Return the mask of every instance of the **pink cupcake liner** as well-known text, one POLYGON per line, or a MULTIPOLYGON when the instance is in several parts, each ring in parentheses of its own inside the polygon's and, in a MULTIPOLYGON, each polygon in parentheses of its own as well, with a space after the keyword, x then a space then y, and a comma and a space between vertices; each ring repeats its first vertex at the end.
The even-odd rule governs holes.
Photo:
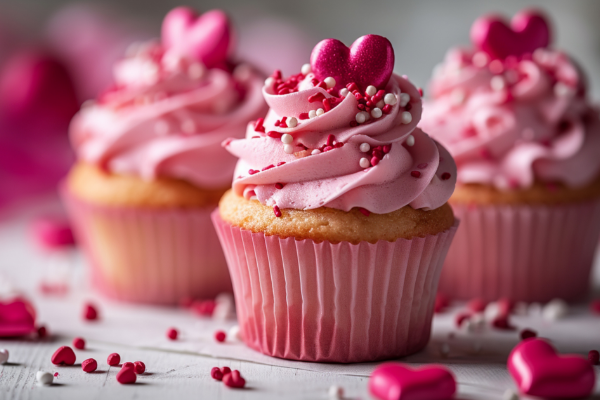
POLYGON ((462 221, 448 254, 441 277, 439 291, 453 299, 469 299, 478 297, 490 301, 505 297, 515 301, 534 302, 544 302, 557 298, 572 301, 584 298, 590 287, 590 273, 600 233, 600 200, 569 205, 547 206, 479 206, 453 205, 454 214, 462 221))
POLYGON ((220 293, 233 291, 224 255, 210 218, 213 208, 181 209, 162 209, 158 210, 137 208, 100 206, 78 199, 63 186, 61 190, 62 197, 70 215, 78 241, 89 261, 93 286, 105 296, 124 301, 159 304, 175 304, 185 298, 213 298, 220 293))
POLYGON ((241 333, 247 346, 268 355, 293 360, 348 363, 390 359, 414 353, 425 347, 429 339, 435 298, 442 265, 458 224, 446 231, 435 235, 408 240, 399 239, 394 242, 380 241, 374 244, 363 242, 357 245, 346 242, 335 244, 269 236, 240 229, 224 222, 216 209, 212 217, 225 253, 232 278, 241 333))

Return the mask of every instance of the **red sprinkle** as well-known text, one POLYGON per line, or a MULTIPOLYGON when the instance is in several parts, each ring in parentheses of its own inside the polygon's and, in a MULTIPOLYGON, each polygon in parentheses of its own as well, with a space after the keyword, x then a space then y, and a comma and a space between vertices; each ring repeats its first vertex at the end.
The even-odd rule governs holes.
POLYGON ((135 361, 134 364, 135 373, 138 374, 142 374, 145 372, 146 368, 145 364, 144 363, 140 361, 135 361))
POLYGON ((525 329, 521 331, 520 336, 522 340, 529 339, 527 338, 537 337, 537 332, 534 331, 530 329, 525 329))
POLYGON ((88 303, 84 305, 84 309, 83 316, 85 320, 93 321, 98 319, 98 312, 94 305, 90 303, 88 303))
POLYGON ((60 346, 55 352, 52 356, 51 362, 56 365, 69 365, 69 366, 74 364, 76 360, 76 356, 74 352, 70 347, 66 346, 60 346))
POLYGON ((331 150, 335 148, 332 146, 326 146, 323 148, 323 152, 326 152, 331 150))
POLYGON ((335 136, 331 134, 329 134, 327 138, 327 146, 333 146, 333 142, 335 141, 335 136))
POLYGON ((276 189, 281 189, 285 186, 281 183, 277 182, 275 185, 276 189))
POLYGON ((243 388, 245 385, 245 379, 241 376, 239 370, 235 370, 230 373, 223 376, 223 383, 227 386, 233 388, 243 388))
POLYGON ((422 88, 418 88, 419 93, 422 98, 424 94, 424 92, 422 88))
POLYGON ((421 176, 421 172, 417 171, 411 171, 411 176, 417 178, 419 178, 421 176))
POLYGON ((332 106, 330 102, 330 99, 326 98, 327 99, 323 99, 322 104, 323 102, 323 107, 325 112, 330 111, 332 108, 332 106))
POLYGON ((253 175, 261 171, 257 170, 251 169, 247 172, 251 175, 253 175))
POLYGON ((356 83, 353 82, 348 84, 347 83, 346 87, 350 92, 354 92, 354 91, 358 90, 358 85, 357 87, 356 83))
POLYGON ((267 131, 267 136, 271 137, 272 138, 281 138, 282 134, 281 132, 273 131, 269 131, 268 133, 267 131))
POLYGON ((264 123, 264 118, 260 118, 255 122, 254 129, 257 132, 265 132, 265 129, 263 125, 264 123))
POLYGON ((282 74, 280 70, 275 70, 271 76, 272 77, 276 79, 280 79, 282 78, 282 74))
POLYGON ((274 213, 277 218, 278 216, 278 218, 282 216, 282 214, 278 206, 276 205, 274 205, 273 208, 274 213))
POLYGON ((492 326, 498 329, 503 330, 513 330, 516 328, 510 324, 508 315, 500 315, 495 318, 492 322, 492 326))
POLYGON ((284 116, 281 121, 279 126, 283 128, 287 128, 288 127, 286 123, 287 118, 288 117, 284 116))
POLYGON ((117 353, 113 353, 109 355, 107 359, 107 364, 110 366, 115 366, 119 365, 120 361, 120 355, 117 353))
POLYGON ((283 95, 291 93, 290 89, 288 88, 284 88, 280 90, 279 90, 277 94, 279 95, 283 95))
POLYGON ((511 300, 507 298, 502 298, 496 303, 498 304, 499 312, 502 315, 509 315, 512 311, 514 307, 514 302, 511 300))
POLYGON ((476 313, 483 312, 488 304, 482 299, 480 298, 474 298, 468 302, 467 306, 472 312, 476 313))
POLYGON ((75 338, 74 338, 72 343, 75 348, 81 350, 85 348, 85 340, 79 337, 75 338))
POLYGON ((316 86, 317 87, 319 87, 323 89, 327 89, 327 86, 325 82, 324 81, 320 81, 316 86))
POLYGON ((272 164, 271 164, 267 166, 262 169, 262 171, 266 171, 267 170, 276 167, 272 164))
POLYGON ((318 102, 322 102, 323 99, 325 99, 325 97, 323 93, 319 92, 313 95, 308 98, 309 103, 318 102))
POLYGON ((304 112, 299 115, 299 119, 301 120, 305 120, 310 118, 309 117, 308 113, 304 112))
POLYGON ((370 161, 372 166, 374 166, 378 165, 378 164, 380 160, 380 159, 375 156, 373 156, 370 161))
POLYGON ((215 340, 222 343, 223 342, 226 340, 226 334, 224 331, 218 330, 220 331, 216 331, 214 335, 215 340))
POLYGON ((274 126, 279 127, 281 123, 280 120, 277 120, 274 124, 274 126))
POLYGON ((169 328, 166 333, 168 338, 171 340, 176 340, 178 337, 178 333, 177 329, 173 328, 169 328))
POLYGON ((382 149, 384 154, 388 154, 391 150, 392 145, 390 144, 388 145, 384 145, 382 149))
POLYGON ((445 172, 441 175, 441 179, 444 180, 448 180, 451 176, 451 174, 447 172, 445 172))
POLYGON ((285 164, 287 162, 279 162, 279 163, 275 165, 278 167, 285 164))
POLYGON ((449 304, 449 301, 447 297, 440 293, 437 293, 436 296, 434 306, 434 311, 435 313, 439 313, 443 311, 449 304))
POLYGON ((358 122, 356 120, 352 120, 350 123, 350 127, 354 127, 358 126, 358 122))
POLYGON ((388 104, 387 104, 382 108, 382 112, 385 114, 390 114, 392 110, 392 106, 388 104))
POLYGON ((596 350, 591 350, 588 354, 588 359, 592 365, 598 365, 600 361, 600 353, 596 350))
POLYGON ((96 371, 97 367, 97 362, 95 359, 91 358, 89 359, 87 359, 82 362, 82 370, 85 372, 90 373, 96 371))
POLYGON ((210 373, 212 378, 218 381, 221 381, 223 377, 223 374, 219 368, 220 367, 214 367, 211 369, 211 373, 210 373))
POLYGON ((221 366, 221 371, 223 375, 225 375, 231 373, 231 371, 230 367, 226 366, 222 367, 221 366))
POLYGON ((358 210, 364 215, 368 217, 370 215, 370 211, 366 210, 365 208, 359 207, 358 210))
POLYGON ((216 301, 211 299, 209 300, 198 300, 193 302, 191 306, 192 311, 196 314, 203 316, 212 316, 214 310, 216 306, 216 301))
POLYGON ((600 299, 595 299, 597 300, 593 300, 590 304, 591 311, 596 314, 600 314, 600 299))
POLYGON ((336 148, 339 148, 343 147, 344 143, 340 142, 338 142, 332 147, 336 148))
POLYGON ((38 337, 40 339, 42 339, 46 337, 47 335, 47 330, 45 326, 40 326, 37 331, 38 337))
POLYGON ((456 315, 455 320, 455 325, 460 328, 464 322, 470 318, 472 314, 463 312, 456 315))

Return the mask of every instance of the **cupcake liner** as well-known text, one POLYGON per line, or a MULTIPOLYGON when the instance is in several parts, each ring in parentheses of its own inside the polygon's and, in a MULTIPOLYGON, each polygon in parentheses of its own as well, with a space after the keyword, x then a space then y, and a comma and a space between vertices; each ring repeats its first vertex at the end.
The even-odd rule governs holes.
POLYGON ((216 209, 212 217, 225 253, 233 282, 240 331, 245 342, 249 347, 271 356, 293 360, 348 363, 390 359, 414 353, 423 348, 429 340, 436 291, 442 264, 458 224, 446 231, 435 235, 408 240, 399 239, 394 242, 380 241, 374 244, 363 242, 357 245, 346 242, 335 244, 270 236, 241 229, 222 221, 216 209))
POLYGON ((508 298, 514 301, 535 302, 545 302, 558 297, 571 302, 583 298, 588 293, 590 273, 600 232, 600 200, 569 205, 545 206, 497 206, 453 205, 454 213, 461 223, 445 262, 440 282, 440 292, 454 299, 480 298, 491 301, 501 298, 508 298))
POLYGON ((233 291, 223 253, 210 218, 213 208, 181 209, 150 209, 126 207, 112 207, 95 205, 77 198, 63 186, 61 190, 62 197, 70 215, 78 241, 89 261, 93 286, 103 294, 114 299, 133 302, 160 304, 175 304, 185 298, 213 298, 220 293, 233 291))

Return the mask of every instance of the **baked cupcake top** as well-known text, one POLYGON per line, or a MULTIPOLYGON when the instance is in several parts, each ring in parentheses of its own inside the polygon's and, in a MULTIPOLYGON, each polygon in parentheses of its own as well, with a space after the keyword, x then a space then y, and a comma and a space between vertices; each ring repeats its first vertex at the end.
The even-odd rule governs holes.
POLYGON ((388 39, 375 35, 368 35, 357 39, 349 49, 337 39, 326 39, 317 44, 311 55, 310 63, 303 66, 300 73, 284 79, 278 70, 266 80, 262 93, 270 109, 267 116, 249 124, 245 139, 224 141, 223 145, 239 159, 232 188, 236 194, 273 207, 277 216, 283 208, 304 210, 326 207, 348 211, 356 206, 365 213, 388 213, 409 205, 416 209, 435 209, 445 204, 453 191, 456 177, 454 161, 445 149, 416 127, 422 112, 420 91, 406 78, 393 74, 394 52, 388 39))
POLYGON ((95 101, 84 107, 75 117, 71 126, 71 139, 79 159, 115 173, 136 175, 146 180, 162 177, 183 179, 203 188, 225 188, 231 183, 236 159, 221 147, 221 142, 228 137, 243 137, 247 122, 264 114, 267 108, 261 94, 264 78, 247 64, 234 64, 230 59, 232 33, 227 16, 219 10, 210 11, 198 17, 190 8, 181 7, 173 10, 165 17, 162 28, 162 40, 132 47, 125 58, 114 66, 115 84, 95 101))
POLYGON ((593 182, 600 172, 600 130, 598 109, 587 100, 585 75, 565 53, 550 48, 551 40, 550 28, 544 16, 536 11, 523 11, 515 16, 509 24, 497 16, 484 16, 476 21, 471 30, 472 47, 468 48, 454 48, 448 52, 443 63, 435 69, 429 88, 431 99, 425 102, 423 118, 419 126, 445 145, 454 157, 458 167, 458 182, 491 185, 499 189, 529 188, 536 182, 560 182, 573 189, 593 182))

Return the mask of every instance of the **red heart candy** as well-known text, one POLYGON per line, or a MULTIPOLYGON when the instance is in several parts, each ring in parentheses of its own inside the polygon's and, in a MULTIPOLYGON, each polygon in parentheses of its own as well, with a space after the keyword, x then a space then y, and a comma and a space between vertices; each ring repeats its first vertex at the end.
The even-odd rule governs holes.
POLYGON ((475 21, 471 29, 471 39, 475 46, 489 55, 492 59, 504 59, 510 56, 514 56, 519 57, 525 54, 531 54, 537 49, 549 46, 551 36, 549 26, 543 14, 539 12, 530 10, 525 10, 515 15, 512 20, 509 26, 500 16, 490 15, 482 17, 475 21))
POLYGON ((96 371, 97 367, 97 362, 95 359, 91 358, 89 359, 87 359, 82 362, 82 370, 85 372, 90 373, 96 371))
POLYGON ((164 19, 162 27, 162 41, 165 49, 175 51, 178 55, 192 58, 202 62, 206 67, 211 68, 224 63, 228 56, 232 35, 228 17, 225 13, 219 10, 212 10, 198 16, 195 11, 187 7, 178 7, 169 12, 164 19))
POLYGON ((585 397, 591 394, 595 383, 595 374, 593 368, 587 359, 577 355, 558 355, 552 345, 543 339, 531 338, 521 342, 514 348, 509 356, 507 366, 521 392, 524 394, 541 397, 562 398, 574 398, 585 397))
POLYGON ((62 346, 56 350, 51 359, 51 362, 56 365, 69 365, 67 366, 74 365, 76 360, 76 356, 74 352, 70 347, 66 346, 62 346))
POLYGON ((245 379, 241 376, 238 370, 234 370, 229 373, 227 373, 223 376, 222 380, 225 385, 232 388, 244 388, 246 383, 245 379))
POLYGON ((122 384, 131 384, 136 382, 137 376, 135 372, 135 368, 133 364, 129 362, 129 364, 123 366, 119 372, 118 372, 116 377, 118 382, 122 384))
POLYGON ((369 381, 369 389, 372 395, 382 400, 410 400, 433 399, 443 400, 452 398, 456 390, 456 383, 453 374, 442 366, 429 366, 418 369, 412 369, 400 363, 384 363, 376 368, 371 375, 369 381))
POLYGON ((317 79, 322 81, 328 77, 333 77, 336 82, 336 90, 344 87, 349 83, 354 82, 364 91, 368 85, 372 85, 380 89, 384 89, 393 72, 395 58, 393 48, 388 39, 377 35, 367 35, 359 38, 348 48, 340 41, 336 39, 326 39, 318 43, 312 51, 310 59, 311 68, 317 79))

